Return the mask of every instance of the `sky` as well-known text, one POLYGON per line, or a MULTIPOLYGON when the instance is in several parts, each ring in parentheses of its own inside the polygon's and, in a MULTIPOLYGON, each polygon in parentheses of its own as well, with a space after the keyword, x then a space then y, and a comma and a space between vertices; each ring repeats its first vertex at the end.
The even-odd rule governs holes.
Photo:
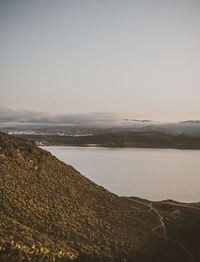
POLYGON ((0 33, 1 37, 0 50, 0 107, 15 110, 26 110, 36 112, 45 112, 56 115, 73 114, 85 114, 97 112, 129 116, 139 119, 150 119, 161 121, 174 121, 200 118, 200 0, 31 0, 0 0, 0 33))

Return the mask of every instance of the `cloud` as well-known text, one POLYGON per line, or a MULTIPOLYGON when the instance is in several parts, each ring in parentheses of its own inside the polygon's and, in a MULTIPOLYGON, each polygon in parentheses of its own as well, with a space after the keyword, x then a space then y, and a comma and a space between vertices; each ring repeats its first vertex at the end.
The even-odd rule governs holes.
POLYGON ((28 122, 32 120, 33 119, 39 119, 45 115, 45 113, 33 111, 23 110, 15 110, 5 107, 0 107, 0 123, 11 122, 28 122))
POLYGON ((111 113, 102 113, 97 112, 86 114, 69 114, 55 115, 51 115, 47 113, 34 111, 22 110, 15 110, 5 107, 0 107, 0 123, 16 122, 19 123, 35 123, 46 124, 50 123, 55 124, 66 124, 83 125, 88 124, 86 125, 95 124, 93 125, 100 124, 106 124, 115 122, 119 121, 119 117, 117 114, 111 113))
POLYGON ((134 122, 145 123, 149 123, 154 121, 152 120, 143 120, 133 119, 125 118, 122 120, 129 122, 134 122))

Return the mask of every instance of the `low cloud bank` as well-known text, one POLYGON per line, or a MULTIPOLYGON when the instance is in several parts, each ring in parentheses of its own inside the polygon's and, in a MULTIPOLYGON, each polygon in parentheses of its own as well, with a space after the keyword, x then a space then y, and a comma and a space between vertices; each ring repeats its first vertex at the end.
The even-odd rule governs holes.
POLYGON ((120 121, 120 117, 116 114, 112 113, 100 113, 78 114, 69 114, 55 115, 51 115, 47 113, 34 111, 22 110, 15 110, 5 107, 0 107, 0 123, 16 122, 19 123, 41 123, 46 124, 50 123, 55 124, 74 124, 79 125, 88 124, 107 123, 116 122, 120 121))

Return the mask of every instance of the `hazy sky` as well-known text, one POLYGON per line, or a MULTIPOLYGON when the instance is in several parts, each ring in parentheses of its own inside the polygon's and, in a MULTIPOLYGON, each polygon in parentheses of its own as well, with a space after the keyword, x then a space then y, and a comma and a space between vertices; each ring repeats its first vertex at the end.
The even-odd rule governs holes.
POLYGON ((200 0, 195 0, 76 0, 0 0, 0 105, 15 109, 25 109, 56 114, 97 112, 107 112, 120 113, 139 118, 152 119, 166 121, 171 120, 200 119, 200 0))

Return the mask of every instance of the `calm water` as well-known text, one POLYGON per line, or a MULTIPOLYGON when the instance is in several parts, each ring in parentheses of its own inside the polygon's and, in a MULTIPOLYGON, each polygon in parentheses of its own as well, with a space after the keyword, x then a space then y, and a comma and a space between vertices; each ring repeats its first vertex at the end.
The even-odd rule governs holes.
POLYGON ((119 195, 128 196, 136 196, 153 200, 173 199, 178 201, 189 202, 193 202, 200 201, 200 151, 190 150, 156 149, 117 149, 89 147, 43 147, 61 160, 73 166, 84 175, 96 183, 103 186, 110 191, 119 195))

